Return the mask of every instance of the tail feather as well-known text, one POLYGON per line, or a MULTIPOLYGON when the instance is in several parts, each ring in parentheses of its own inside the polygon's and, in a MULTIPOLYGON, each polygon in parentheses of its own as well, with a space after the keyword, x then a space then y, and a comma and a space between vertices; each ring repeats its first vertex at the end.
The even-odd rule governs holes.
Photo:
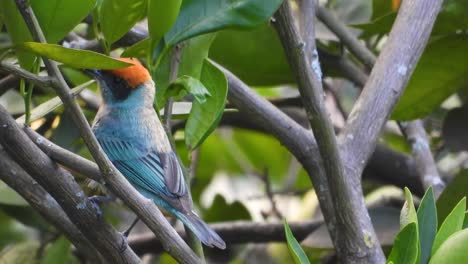
POLYGON ((195 233, 195 234, 204 245, 211 247, 216 247, 220 249, 225 249, 226 245, 222 238, 194 213, 190 213, 186 214, 179 213, 178 217, 191 231, 195 233))

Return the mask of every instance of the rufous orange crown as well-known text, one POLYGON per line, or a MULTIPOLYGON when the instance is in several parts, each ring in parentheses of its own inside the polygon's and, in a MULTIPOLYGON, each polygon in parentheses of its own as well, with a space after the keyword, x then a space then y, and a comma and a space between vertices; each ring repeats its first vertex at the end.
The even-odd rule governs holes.
POLYGON ((151 79, 151 77, 148 71, 138 60, 129 58, 115 58, 121 61, 132 64, 134 65, 123 68, 111 70, 107 71, 127 81, 131 88, 135 88, 139 85, 151 79))

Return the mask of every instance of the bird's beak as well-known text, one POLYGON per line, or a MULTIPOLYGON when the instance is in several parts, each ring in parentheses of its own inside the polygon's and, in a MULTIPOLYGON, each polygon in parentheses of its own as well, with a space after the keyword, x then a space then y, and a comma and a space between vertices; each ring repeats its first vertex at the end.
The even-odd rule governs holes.
POLYGON ((101 70, 93 69, 84 69, 83 72, 89 76, 93 78, 101 76, 102 74, 101 70))

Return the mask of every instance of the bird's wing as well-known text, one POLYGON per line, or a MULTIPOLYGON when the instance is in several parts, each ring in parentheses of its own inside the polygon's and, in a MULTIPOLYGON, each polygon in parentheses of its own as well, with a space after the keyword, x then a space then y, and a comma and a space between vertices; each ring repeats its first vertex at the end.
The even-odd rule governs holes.
POLYGON ((106 154, 119 171, 123 173, 130 181, 149 192, 159 195, 163 194, 169 197, 182 196, 186 195, 186 188, 183 173, 175 155, 173 152, 167 153, 163 153, 159 152, 153 147, 146 148, 134 140, 126 140, 122 138, 108 137, 101 135, 97 135, 98 141, 106 154))

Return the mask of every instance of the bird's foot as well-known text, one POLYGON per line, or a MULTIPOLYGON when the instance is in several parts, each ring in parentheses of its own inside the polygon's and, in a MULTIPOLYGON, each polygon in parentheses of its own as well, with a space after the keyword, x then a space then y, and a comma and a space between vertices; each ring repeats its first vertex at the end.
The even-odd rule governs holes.
POLYGON ((103 213, 100 207, 101 204, 104 203, 116 201, 114 197, 106 196, 99 196, 95 195, 88 198, 89 200, 92 204, 96 211, 99 218, 101 218, 103 217, 103 213))
POLYGON ((127 230, 126 230, 121 234, 126 238, 128 238, 129 235, 132 230, 137 223, 138 223, 139 219, 137 216, 136 218, 132 223, 127 230))

